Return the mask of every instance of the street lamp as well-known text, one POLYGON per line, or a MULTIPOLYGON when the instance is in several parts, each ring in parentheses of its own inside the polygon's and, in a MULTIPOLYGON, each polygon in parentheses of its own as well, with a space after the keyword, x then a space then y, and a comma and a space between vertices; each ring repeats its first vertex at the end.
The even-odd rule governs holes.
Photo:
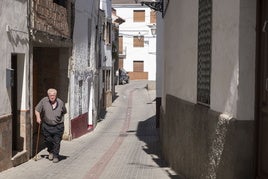
POLYGON ((154 23, 151 27, 151 33, 153 36, 156 35, 156 25, 154 23))
POLYGON ((141 40, 142 37, 140 31, 138 34, 138 40, 141 40))
POLYGON ((149 24, 151 25, 147 25, 150 29, 152 37, 153 36, 157 35, 156 34, 156 31, 157 27, 156 29, 156 24, 149 24))

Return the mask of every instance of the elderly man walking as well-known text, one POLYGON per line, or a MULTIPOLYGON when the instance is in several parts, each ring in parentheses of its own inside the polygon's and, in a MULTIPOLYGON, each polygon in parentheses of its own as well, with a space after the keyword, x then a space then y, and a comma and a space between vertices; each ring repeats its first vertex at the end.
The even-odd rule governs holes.
POLYGON ((65 106, 64 102, 61 99, 57 98, 57 90, 52 88, 50 88, 47 92, 47 96, 40 100, 40 101, 35 108, 35 112, 37 123, 42 124, 42 132, 44 136, 45 140, 46 147, 49 154, 48 158, 54 162, 55 163, 59 162, 60 142, 61 144, 62 137, 64 130, 64 115, 67 112, 65 106))

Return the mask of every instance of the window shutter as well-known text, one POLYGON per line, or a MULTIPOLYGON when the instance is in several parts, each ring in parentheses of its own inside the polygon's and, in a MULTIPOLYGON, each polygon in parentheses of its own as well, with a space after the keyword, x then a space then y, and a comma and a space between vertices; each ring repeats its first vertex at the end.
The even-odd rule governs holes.
POLYGON ((134 10, 133 15, 133 21, 136 22, 145 22, 145 10, 134 10))

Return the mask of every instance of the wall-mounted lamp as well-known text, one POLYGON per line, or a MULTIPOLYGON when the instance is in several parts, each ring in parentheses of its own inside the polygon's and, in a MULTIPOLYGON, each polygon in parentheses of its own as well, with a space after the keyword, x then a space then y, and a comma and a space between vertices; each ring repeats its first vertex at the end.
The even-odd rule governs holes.
POLYGON ((156 11, 161 12, 163 18, 164 16, 164 1, 162 0, 158 1, 144 1, 140 2, 142 6, 145 5, 152 9, 156 11))
POLYGON ((156 35, 156 31, 157 27, 156 29, 156 24, 149 24, 148 27, 149 27, 151 31, 151 35, 155 36, 156 35))
POLYGON ((153 36, 156 35, 156 25, 154 23, 151 27, 151 33, 153 36))
POLYGON ((141 40, 141 33, 139 31, 138 36, 138 40, 141 40))

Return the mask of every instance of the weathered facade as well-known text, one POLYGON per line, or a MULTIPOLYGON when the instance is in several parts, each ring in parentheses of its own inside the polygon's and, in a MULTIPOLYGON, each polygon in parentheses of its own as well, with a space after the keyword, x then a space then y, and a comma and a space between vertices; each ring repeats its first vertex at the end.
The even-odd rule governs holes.
MULTIPOLYGON (((113 73, 114 71, 113 77, 114 75, 113 82, 113 88, 115 87, 115 84, 119 85, 119 27, 123 22, 124 24, 125 20, 118 16, 117 15, 116 11, 113 7, 112 9, 112 18, 113 22, 112 31, 112 57, 114 62, 113 65, 113 73)), ((115 93, 115 89, 113 89, 113 92, 115 93)), ((115 94, 114 93, 113 95, 114 96, 115 94)))
MULTIPOLYGON (((64 1, 48 0, 33 0, 29 2, 29 12, 30 19, 29 23, 30 33, 30 49, 31 75, 31 92, 32 96, 31 101, 32 110, 34 110, 34 106, 38 103, 41 98, 47 95, 46 93, 48 88, 52 87, 58 90, 58 95, 66 104, 68 112, 70 113, 68 96, 69 94, 69 86, 68 71, 70 58, 72 55, 72 33, 74 20, 73 17, 73 10, 74 4, 69 0, 64 1)), ((65 127, 64 138, 66 139, 70 138, 69 122, 69 118, 67 113, 65 123, 65 127)), ((33 145, 34 143, 38 127, 35 121, 34 113, 32 113, 33 135, 33 145)))
POLYGON ((29 159, 31 150, 31 142, 30 137, 31 125, 30 114, 31 116, 30 100, 28 97, 30 94, 30 85, 29 75, 30 71, 29 52, 29 40, 27 2, 26 0, 22 1, 16 1, 2 0, 0 8, 0 22, 1 26, 0 31, 0 40, 1 38, 0 53, 1 58, 0 61, 0 103, 2 104, 0 107, 0 171, 4 170, 29 159))
POLYGON ((260 57, 266 54, 267 48, 260 52, 258 47, 263 47, 262 41, 267 41, 266 32, 265 14, 267 14, 267 2, 261 1, 229 1, 218 1, 204 0, 194 1, 184 0, 180 1, 164 1, 163 19, 159 13, 158 33, 164 36, 158 39, 159 57, 162 57, 163 63, 162 68, 158 68, 162 75, 162 81, 158 81, 158 88, 162 93, 161 117, 160 122, 160 131, 163 154, 172 168, 185 177, 193 179, 198 178, 236 179, 241 178, 246 179, 259 178, 267 178, 267 135, 264 131, 267 127, 264 104, 266 100, 265 81, 267 73, 263 72, 267 67, 267 58, 260 57))
POLYGON ((103 12, 104 16, 103 27, 103 46, 101 62, 102 70, 102 74, 103 80, 102 84, 103 98, 103 107, 102 105, 103 110, 104 110, 112 104, 113 88, 113 78, 114 78, 112 53, 112 6, 112 2, 109 0, 100 0, 100 8, 103 12))
POLYGON ((98 94, 98 70, 97 72, 98 65, 99 53, 98 49, 99 45, 99 27, 98 22, 99 1, 89 0, 85 0, 81 1, 75 1, 75 16, 73 36, 73 51, 71 59, 69 66, 70 92, 70 108, 71 132, 72 138, 76 138, 86 133, 91 130, 96 126, 97 117, 97 101, 95 96, 99 95, 98 94))
POLYGON ((6 104, 0 108, 1 122, 1 144, 0 171, 27 161, 34 155, 37 130, 37 126, 34 115, 34 107, 41 98, 46 95, 47 88, 52 87, 58 89, 60 97, 67 103, 68 90, 68 61, 71 54, 70 50, 72 45, 71 36, 71 1, 36 0, 28 1, 5 1, 1 2, 1 20, 2 26, 1 35, 2 41, 1 45, 3 60, 1 60, 2 88, 0 93, 2 104, 6 104))
MULTIPOLYGON (((99 51, 102 47, 101 39, 102 33, 102 25, 99 25, 100 21, 99 14, 99 1, 91 0, 78 1, 66 0, 30 0, 10 1, 4 0, 1 4, 0 11, 1 25, 2 29, 0 29, 1 38, 0 53, 3 58, 0 60, 1 84, 0 95, 2 104, 6 104, 0 107, 0 171, 25 162, 35 155, 38 127, 34 114, 34 108, 41 98, 47 95, 47 89, 52 87, 58 89, 58 95, 66 104, 68 113, 65 116, 65 129, 63 138, 67 140, 80 136, 87 132, 96 125, 98 116, 99 106, 98 100, 100 95, 99 88, 102 84, 99 83, 99 69, 101 69, 100 60, 101 55, 99 51)), ((39 150, 43 149, 43 146, 39 146, 39 150)))

